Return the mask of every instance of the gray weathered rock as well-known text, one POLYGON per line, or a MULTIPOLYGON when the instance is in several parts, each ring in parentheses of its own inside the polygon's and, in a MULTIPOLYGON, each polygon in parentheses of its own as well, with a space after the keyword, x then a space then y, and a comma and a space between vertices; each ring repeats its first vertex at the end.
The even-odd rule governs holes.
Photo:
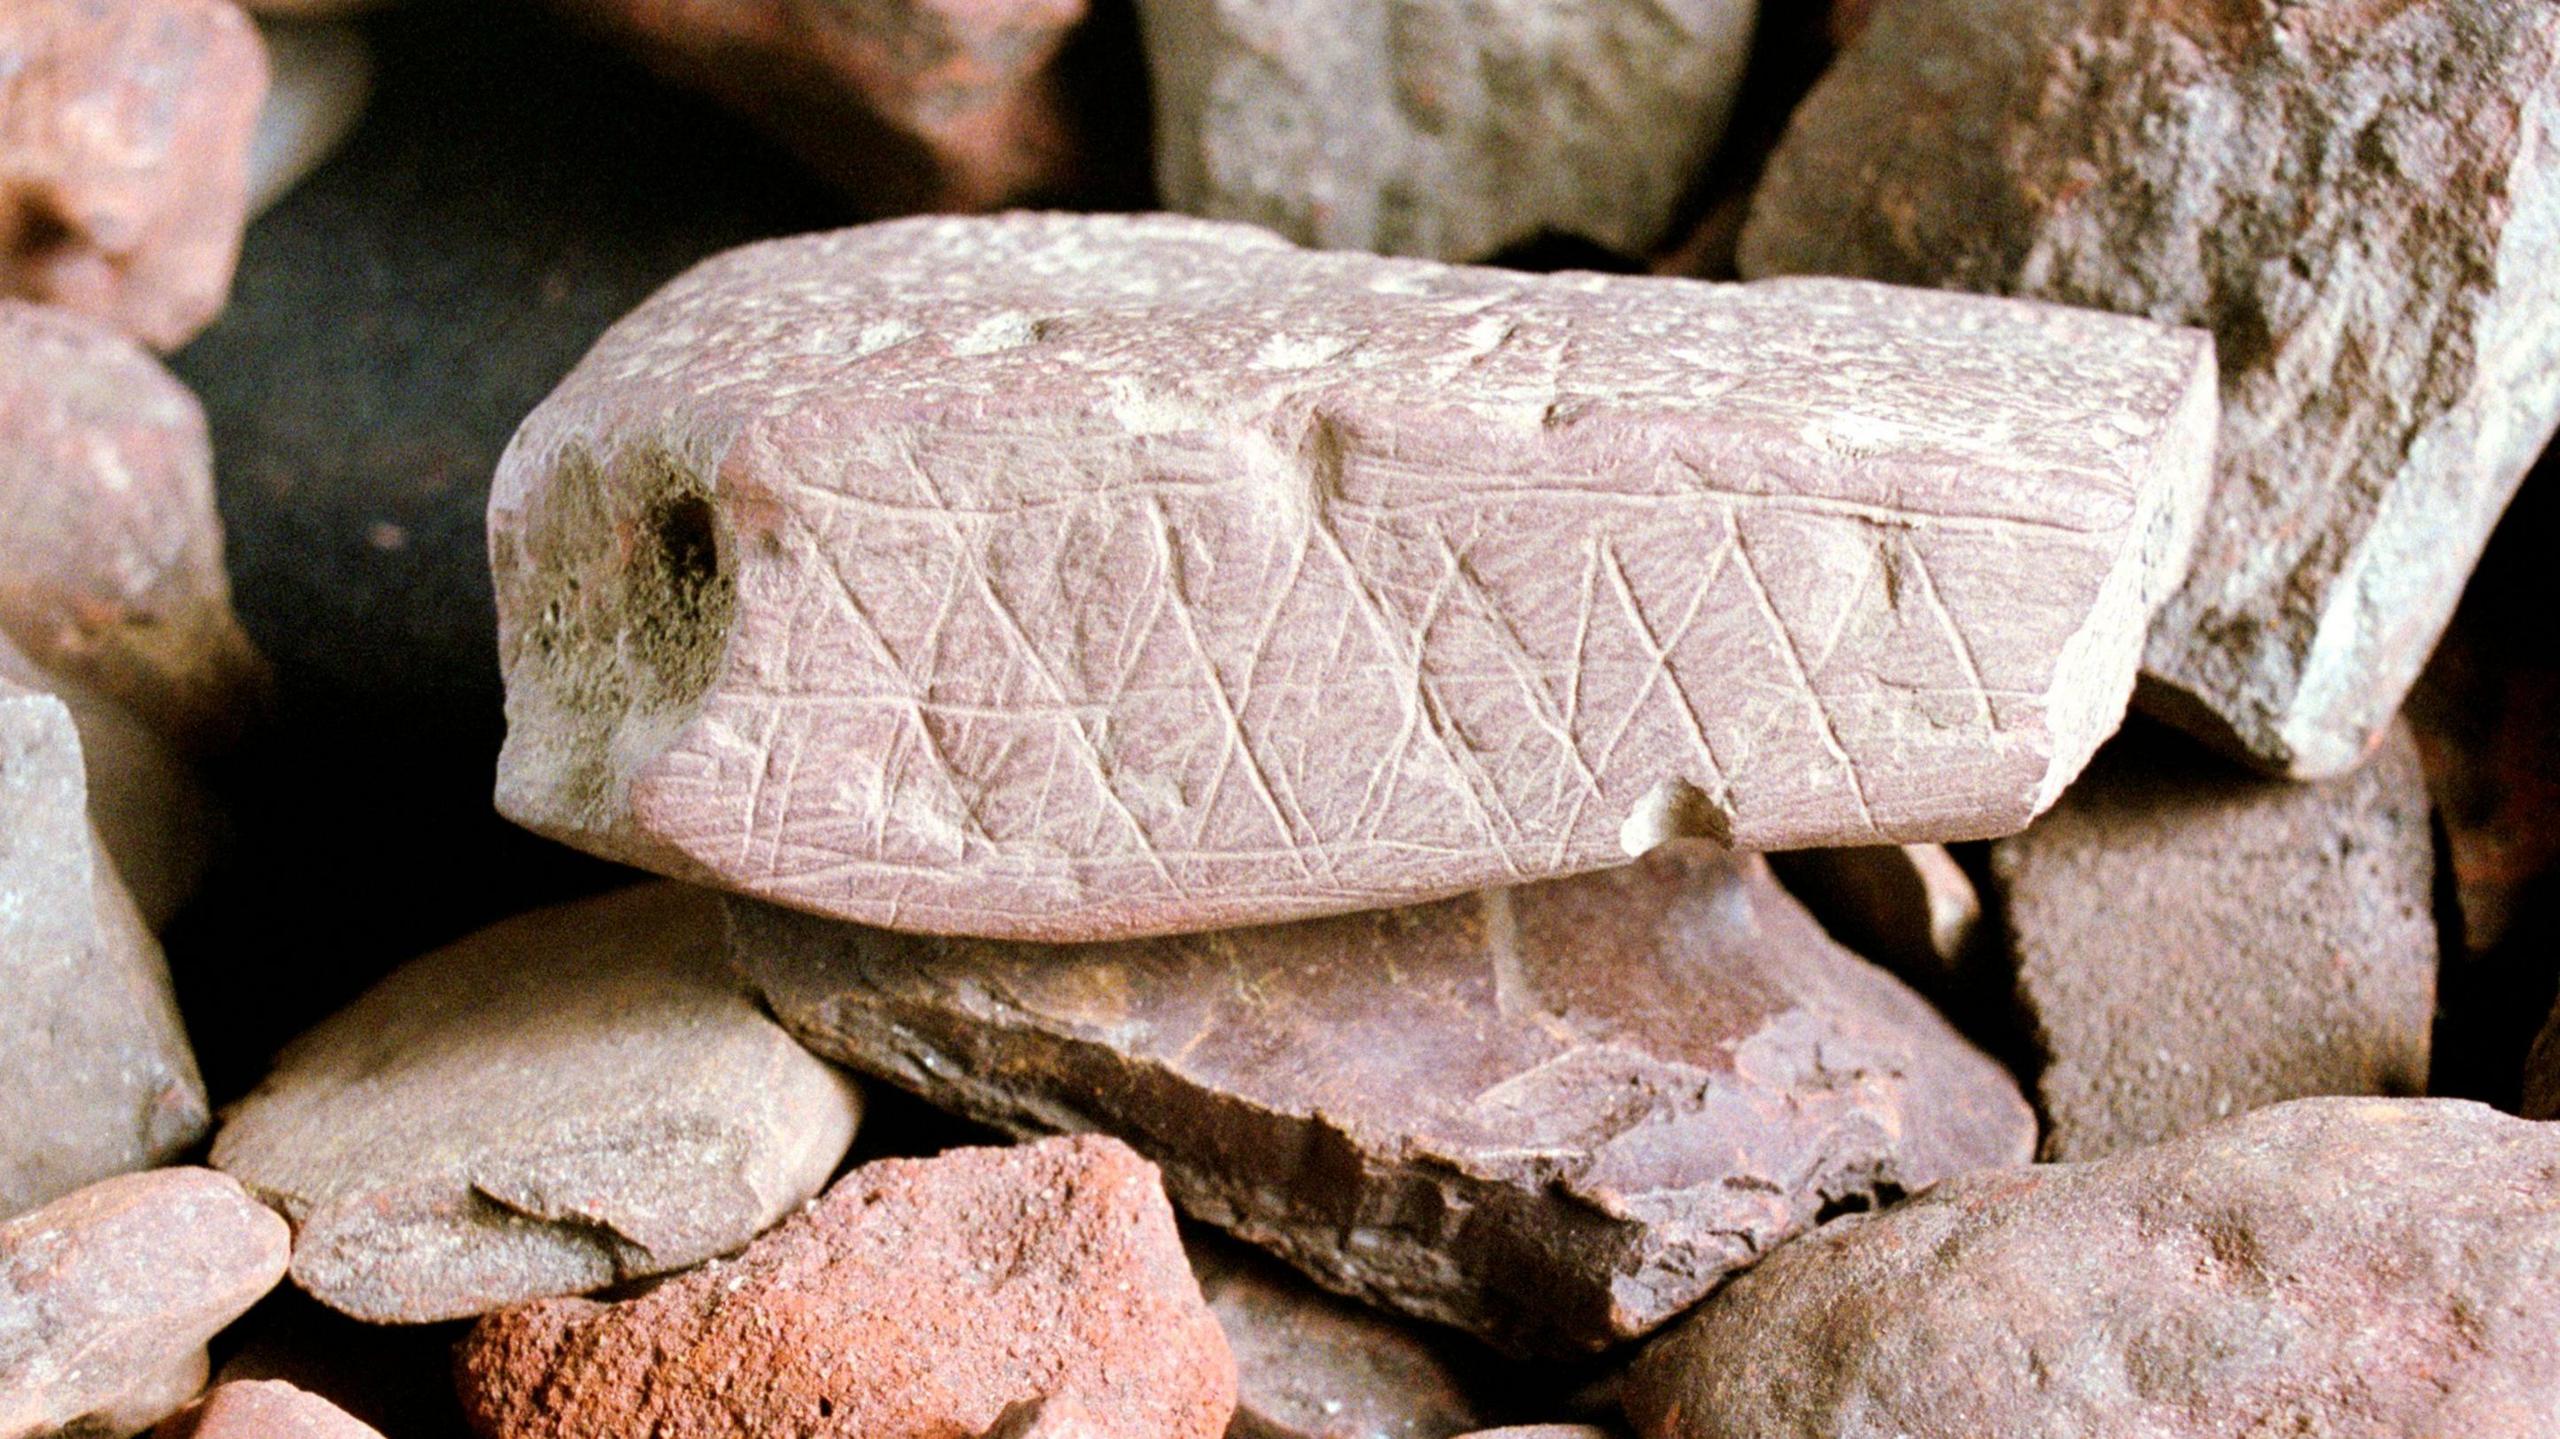
POLYGON ((1991 862, 2015 964, 2016 996, 2047 1059, 2037 1083, 2049 1159, 2085 1159, 2170 1137, 2209 1121, 2285 1099, 2326 1095, 2411 1095, 2427 1088, 2439 945, 2432 909, 2434 857, 2426 786, 2406 727, 2396 727, 2375 759, 2347 777, 2305 785, 2239 774, 2173 736, 2131 731, 2104 751, 2056 807, 2023 834, 1994 844, 1991 862))
POLYGON ((2368 753, 2426 659, 2497 516, 2560 416, 2560 204, 2560 10, 2538 0, 2419 0, 2395 5, 2190 5, 2178 0, 1916 0, 1884 6, 1801 109, 1755 200, 1741 247, 1745 275, 1828 273, 2019 294, 2212 327, 2220 344, 2223 408, 2217 489, 2191 578, 2159 616, 2145 660, 2161 713, 2296 777, 2339 773, 2368 753))
POLYGON ((204 1169, 178 1168, 117 1176, 74 1192, 0 1225, 0 1439, 122 1439, 146 1429, 191 1399, 205 1382, 207 1340, 275 1286, 285 1270, 290 1235, 286 1223, 223 1176, 204 1169))
POLYGON ((295 1222, 294 1282, 330 1307, 372 1322, 417 1322, 478 1314, 521 1301, 679 1269, 736 1248, 818 1191, 850 1144, 859 1108, 850 1080, 799 1048, 758 1011, 721 962, 717 904, 701 892, 663 883, 519 917, 415 961, 285 1051, 268 1082, 231 1109, 212 1159, 295 1222))
POLYGON ((2560 1369, 2548 1361, 2549 1334, 2560 1315, 2560 1132, 2466 1102, 2333 1099, 2290 1102, 2102 1161, 1968 1175, 1881 1214, 1849 1218, 1781 1248, 1644 1351, 1629 1382, 1629 1413, 1646 1439, 1977 1439, 1997 1435, 2141 1435, 2148 1439, 2227 1439, 2243 1435, 2540 1437, 2560 1427, 2560 1369))
POLYGON ((1253 221, 1315 246, 1469 261, 1554 233, 1584 239, 1632 257, 1652 250, 1721 138, 1750 47, 1756 0, 1598 0, 1576 5, 1471 5, 1448 0, 1138 0, 1156 113, 1155 167, 1167 207, 1213 218, 1253 221))
POLYGON ((0 639, 0 1013, 0 1218, 33 1208, 109 1176, 166 1162, 201 1136, 208 1121, 207 1098, 174 1003, 162 954, 92 825, 82 738, 71 709, 53 694, 13 682, 21 664, 0 639))
POLYGON ((813 1047, 1013 1133, 1095 1129, 1122 1136, 1165 1168, 1168 1190, 1187 1212, 1276 1252, 1330 1287, 1526 1351, 1578 1352, 1646 1332, 1832 1205, 1848 1205, 2031 1153, 2034 1125, 2012 1082, 1897 981, 1839 949, 1752 859, 1677 844, 1620 869, 1397 910, 1240 931, 1072 948, 908 937, 741 902, 731 909, 733 950, 787 1026, 813 1047))
POLYGON ((516 435, 489 510, 510 720, 497 797, 520 823, 611 857, 796 906, 898 928, 1068 941, 1166 933, 1376 907, 1619 863, 1667 835, 1707 833, 1747 848, 1983 836, 2023 827, 2117 723, 2150 604, 2179 574, 2213 412, 2202 336, 2106 316, 1833 281, 1726 287, 1648 278, 1542 277, 1293 249, 1261 231, 1171 217, 1018 216, 898 222, 742 249, 695 268, 612 331, 516 435))

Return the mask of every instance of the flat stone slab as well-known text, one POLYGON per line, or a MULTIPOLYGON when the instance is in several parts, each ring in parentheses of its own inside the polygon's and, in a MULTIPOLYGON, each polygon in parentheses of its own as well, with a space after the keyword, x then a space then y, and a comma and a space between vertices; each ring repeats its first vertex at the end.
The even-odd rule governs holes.
POLYGON ((2202 10, 2157 0, 1899 0, 1883 6, 1796 114, 1753 202, 1740 253, 1744 275, 1833 274, 2024 295, 2212 327, 2219 343, 2223 408, 2218 480, 2191 576, 2158 616, 2145 661, 2158 713, 2299 778, 2340 773, 2373 748, 2444 627, 2496 518, 2560 419, 2560 278, 2547 262, 2560 232, 2560 11, 2535 0, 2417 0, 2380 11, 2273 5, 2202 10))
POLYGON ((1270 226, 1303 244, 1468 261, 1558 235, 1637 257, 1655 247, 1722 137, 1752 45, 1756 0, 1597 0, 1569 5, 1469 5, 1450 0, 1361 0, 1332 4, 1271 4, 1258 0, 1139 0, 1137 9, 1151 67, 1157 183, 1167 209, 1270 226))
POLYGON ((255 1380, 223 1383, 152 1430, 153 1439, 383 1439, 380 1433, 330 1402, 281 1381, 255 1380))
POLYGON ((1881 1214, 1849 1218, 1781 1248, 1642 1353, 1628 1385, 1628 1411, 1644 1439, 1979 1439, 1986 1435, 2137 1434, 2164 1439, 2223 1439, 2242 1434, 2538 1436, 2560 1424, 2560 1378, 2547 1344, 2560 1307, 2560 1130, 2462 1101, 2331 1099, 2290 1102, 2104 1160, 1964 1176, 1881 1214))
POLYGON ((275 1286, 284 1273, 290 1236, 285 1221, 247 1196, 235 1182, 208 1170, 177 1167, 109 1178, 0 1225, 0 1439, 98 1435, 113 1439, 142 1432, 195 1396, 206 1377, 205 1342, 275 1286))
POLYGON ((246 215, 249 148, 269 75, 254 24, 229 0, 86 0, 80 4, 30 3, 0 7, 0 294, 48 301, 95 316, 163 351, 182 345, 219 311, 227 294, 246 215))
POLYGON ((611 331, 515 437, 494 485, 489 516, 510 719, 498 804, 538 832, 676 876, 894 929, 1091 941, 1373 908, 1615 864, 1669 835, 1708 834, 1746 849, 1987 836, 2023 827, 2117 724, 2149 606, 2179 574, 2214 410, 2201 335, 2061 309, 1821 280, 1753 286, 1468 269, 1291 248, 1265 232, 1171 216, 911 220, 744 248, 696 267, 611 331))
POLYGON ((1329 1287, 1528 1352, 1590 1351, 1651 1330, 1830 1207, 1859 1206, 1972 1168, 2026 1161, 2035 1127, 2012 1081, 1899 982, 1836 946, 1755 860, 1678 844, 1620 869, 1409 908, 1250 930, 1072 948, 904 936, 743 902, 731 908, 734 952, 784 1023, 813 1048, 1016 1134, 1089 1129, 1120 1135, 1165 1168, 1168 1191, 1188 1213, 1275 1252, 1329 1287))
POLYGON ((0 298, 0 631, 39 665, 114 699, 183 747, 207 748, 233 736, 260 702, 264 667, 232 613, 205 416, 193 395, 145 350, 104 324, 64 309, 0 298))
POLYGON ((676 1270, 737 1248, 820 1190, 851 1143, 860 1103, 849 1078, 801 1049, 761 1013, 724 964, 716 899, 663 882, 521 916, 412 962, 283 1052, 271 1077, 229 1111, 211 1160, 295 1221, 294 1283, 334 1309, 373 1322, 421 1322, 478 1315, 514 1303, 676 1270))
POLYGON ((850 1172, 826 1196, 744 1250, 618 1305, 550 1299, 483 1319, 457 1355, 457 1382, 478 1432, 494 1439, 697 1439, 753 1433, 828 1439, 944 1439, 994 1430, 1012 1404, 1035 1400, 1045 1425, 1029 1432, 1070 1439, 1219 1439, 1235 1403, 1235 1366, 1191 1275, 1156 1170, 1114 1139, 1084 1136, 1010 1148, 957 1149, 928 1160, 881 1160, 850 1172))
POLYGON ((207 1097, 175 1005, 165 959, 93 825, 82 739, 73 711, 57 696, 13 682, 19 661, 0 639, 0 992, 7 1019, 0 1027, 0 1218, 34 1208, 113 1175, 167 1162, 200 1138, 209 1120, 207 1097))
POLYGON ((2326 1095, 2413 1095, 2427 1090, 2440 946, 2433 911, 2435 864, 2428 795, 2413 741, 2401 725, 2366 766, 2333 782, 2302 784, 2247 776, 2172 735, 2131 731, 2107 748, 2057 806, 2022 835, 1994 843, 1990 857, 2015 973, 2014 1000, 2047 1060, 2036 1082, 2048 1159, 2091 1159, 2281 1100, 2326 1095))

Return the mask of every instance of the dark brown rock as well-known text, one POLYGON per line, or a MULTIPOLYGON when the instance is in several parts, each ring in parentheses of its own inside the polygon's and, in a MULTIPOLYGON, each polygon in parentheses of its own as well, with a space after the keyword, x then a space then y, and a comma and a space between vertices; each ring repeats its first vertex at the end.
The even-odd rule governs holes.
POLYGON ((1629 1412, 1645 1439, 1978 1439, 1992 1435, 2131 1435, 2199 1439, 2261 1434, 2539 1439, 2560 1427, 2560 1370, 2548 1362, 2548 1335, 2560 1316, 2560 1132, 2462 1101, 2297 1100, 2099 1161, 1960 1177, 1886 1213, 1849 1218, 1782 1248, 1644 1351, 1629 1382, 1629 1412))
POLYGON ((0 7, 0 294, 45 301, 92 315, 164 351, 186 341, 220 309, 230 284, 246 209, 249 147, 267 80, 264 52, 252 22, 229 0, 85 0, 81 3, 19 3, 0 7))
POLYGON ((1645 1333, 1832 1205, 1855 1205, 1975 1167, 2024 1161, 2034 1127, 2011 1081, 1898 982, 1835 946, 1756 861, 1680 844, 1616 870, 1397 910, 1259 929, 1073 948, 900 936, 741 902, 732 908, 734 950, 788 1027, 817 1049, 1013 1133, 1093 1129, 1121 1135, 1165 1167, 1168 1189, 1187 1212, 1276 1252, 1330 1287, 1525 1350, 1573 1352, 1645 1333))
POLYGON ((175 1007, 163 956, 92 824, 82 739, 72 712, 57 696, 11 682, 16 662, 0 639, 0 998, 0 1190, 0 1218, 31 1209, 115 1174, 167 1162, 196 1141, 208 1123, 207 1099, 175 1007))
POLYGON ((222 1384, 154 1429, 152 1439, 383 1439, 383 1435, 326 1400, 279 1381, 240 1381, 222 1384))
POLYGON ((2541 1120, 2560 1119, 2560 1006, 2556 1006, 2552 1016, 2537 1037, 2528 1055, 2522 1094, 2521 1113, 2527 1118, 2541 1120))
POLYGON ((206 1169, 160 1169, 104 1180, 0 1225, 0 1439, 70 1436, 117 1439, 143 1431, 196 1395, 206 1376, 205 1342, 279 1282, 287 1261, 289 1227, 230 1180, 206 1169))
POLYGON ((37 663, 126 707, 181 745, 202 748, 232 738, 259 701, 265 670, 232 613, 205 418, 194 397, 149 354, 102 323, 65 310, 0 298, 0 631, 37 663))
POLYGON ((458 1354, 458 1380, 467 1413, 494 1439, 669 1439, 788 1433, 819 1439, 941 1439, 985 1433, 1019 1399, 1081 1409, 1098 1439, 1217 1439, 1234 1406, 1235 1366, 1190 1274, 1155 1168, 1110 1138, 1077 1137, 1006 1149, 961 1149, 927 1160, 882 1160, 851 1172, 822 1199, 744 1250, 616 1306, 575 1299, 541 1301, 485 1318, 458 1354))
POLYGON ((1901 845, 1795 851, 1771 856, 1772 869, 1833 936, 1858 955, 1882 964, 1923 989, 1951 981, 1962 967, 1981 921, 1981 902, 1970 878, 1942 845, 1901 845))
POLYGON ((2219 343, 2223 405, 2217 486, 2191 577, 2159 615, 2144 662, 2158 711, 2285 774, 2335 775, 2367 755, 2422 667, 2498 514, 2560 418, 2560 275, 2547 263, 2560 229, 2560 10, 2538 0, 2413 0, 2385 5, 2198 4, 2175 0, 1898 0, 1882 5, 1802 108, 1754 200, 1740 255, 1745 276, 1823 273, 2023 295, 2212 327, 2219 343))
POLYGON ((294 1283, 324 1303, 363 1320, 408 1323, 472 1316, 519 1302, 681 1269, 734 1250, 822 1189, 851 1142, 860 1107, 851 1080, 803 1050, 761 1013, 723 961, 718 903, 706 893, 663 882, 519 917, 414 961, 285 1051, 265 1084, 230 1109, 211 1159, 295 1222, 294 1283))
POLYGON ((497 802, 534 830, 660 872, 870 924, 1007 938, 1090 941, 1347 912, 1618 864, 1667 836, 1708 834, 1745 849, 1981 836, 2022 827, 2117 723, 2147 609, 2179 570, 2212 415, 2202 336, 2104 316, 1831 281, 1724 287, 1640 277, 1546 276, 1298 250, 1257 229, 1170 217, 1024 215, 894 222, 738 250, 695 269, 614 329, 517 434, 493 488, 489 523, 510 708, 497 802))
POLYGON ((1228 1439, 1445 1439, 1501 1418, 1486 1394, 1495 1357, 1452 1334, 1431 1331, 1322 1291, 1275 1261, 1242 1246, 1203 1235, 1191 1242, 1192 1266, 1238 1365, 1238 1400, 1228 1439))
POLYGON ((2431 901, 2434 867, 2428 796, 2405 726, 2358 772, 2317 785, 2246 776, 2170 734, 2131 730, 2028 832, 1993 845, 1991 860, 2016 966, 2016 994, 2047 1060, 2036 1084, 2050 1159, 2088 1159, 2280 1100, 2323 1095, 2405 1095, 2425 1092, 2439 954, 2431 901))

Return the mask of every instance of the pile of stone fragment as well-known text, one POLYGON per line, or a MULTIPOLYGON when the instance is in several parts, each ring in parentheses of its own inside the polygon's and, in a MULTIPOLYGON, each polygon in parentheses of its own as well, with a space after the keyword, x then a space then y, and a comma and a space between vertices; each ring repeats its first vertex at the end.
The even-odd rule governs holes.
POLYGON ((2560 979, 2560 680, 2544 478, 2489 541, 2560 422, 2560 11, 2541 0, 1883 0, 1756 17, 1748 0, 1137 0, 1133 18, 1063 0, 414 1, 355 21, 299 0, 0 0, 0 1435, 877 1439, 1943 1439, 2560 1434, 2560 1021, 2533 1043, 2560 979), (765 150, 833 187, 777 203, 765 150), (609 132, 662 123, 618 171, 609 132), (495 802, 539 847, 474 828, 495 802))

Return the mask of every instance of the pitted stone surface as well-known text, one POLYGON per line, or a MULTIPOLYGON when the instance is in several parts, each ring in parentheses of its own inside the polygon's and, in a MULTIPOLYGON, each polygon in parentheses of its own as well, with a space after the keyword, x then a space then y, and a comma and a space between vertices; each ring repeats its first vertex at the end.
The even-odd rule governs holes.
POLYGON ((714 1263, 618 1305, 550 1299, 483 1319, 458 1353, 457 1378, 467 1414, 491 1439, 706 1439, 789 1433, 813 1439, 947 1439, 988 1433, 1022 1400, 1039 1402, 1040 1434, 1072 1439, 1218 1439, 1234 1406, 1235 1366, 1191 1275, 1155 1168, 1110 1138, 1083 1136, 1015 1147, 952 1150, 929 1160, 880 1160, 851 1172, 821 1199, 731 1259, 714 1263))
POLYGON ((208 1122, 208 1100, 176 1008, 162 953, 103 846, 91 817, 82 737, 70 708, 54 694, 13 683, 14 656, 0 639, 0 1097, 0 1219, 33 1208, 113 1175, 166 1162, 199 1139, 208 1122))
POLYGON ((1745 276, 1824 273, 2010 293, 2212 327, 2219 339, 2223 411, 2218 480, 2191 578, 2159 615, 2145 660, 2162 713, 2275 769, 2304 777, 2339 773, 2370 751, 2428 656, 2499 513, 2560 416, 2560 203, 2560 10, 2538 0, 2425 0, 2388 4, 2203 6, 2170 0, 1895 0, 1872 20, 1800 110, 1754 201, 1741 252, 1745 276))
POLYGON ((2179 575, 2214 411, 2203 337, 2115 317, 1826 280, 1754 286, 1477 270, 1294 249, 1261 231, 1170 217, 1023 216, 899 222, 740 249, 693 270, 615 328, 516 435, 489 510, 510 718, 498 803, 519 822, 611 857, 815 911, 900 928, 1032 939, 1099 940, 1355 910, 1616 864, 1667 835, 1707 833, 1747 848, 1985 836, 2023 827, 2117 724, 2149 606, 2179 575))
POLYGON ((661 883, 521 916, 412 962, 285 1051, 270 1079, 230 1110, 212 1159, 295 1221, 294 1282, 330 1307, 372 1322, 420 1322, 476 1315, 522 1301, 680 1269, 735 1249, 820 1190, 850 1144, 860 1106, 850 1080, 800 1048, 760 1013, 723 962, 717 901, 701 892, 661 883))
POLYGON ((1164 1167, 1169 1191, 1187 1212, 1277 1253, 1327 1286, 1529 1352, 1579 1353, 1646 1332, 1835 1204, 1854 1205, 1981 1166, 2024 1162, 2034 1145, 2034 1124, 2012 1081, 1899 982, 1839 949, 1753 859, 1681 843, 1612 871, 1395 910, 1239 931, 1071 948, 903 936, 737 901, 731 911, 734 953, 787 1026, 813 1047, 1012 1133, 1095 1130, 1121 1135, 1164 1167))
POLYGON ((232 613, 205 417, 195 398, 148 353, 99 322, 56 308, 0 298, 0 629, 37 663, 118 702, 182 744, 209 744, 231 736, 259 698, 264 668, 232 613))
POLYGON ((1959 1178, 1881 1214, 1847 1218, 1780 1249, 1643 1352, 1628 1385, 1628 1411, 1645 1439, 1978 1439, 1998 1435, 2142 1435, 2149 1439, 2227 1439, 2241 1435, 2542 1437, 2560 1428, 2560 1369, 2549 1363, 2549 1335, 2560 1318, 2560 1131, 2461 1101, 2328 1099, 2290 1102, 2097 1162, 2016 1169, 1959 1178))
POLYGON ((685 0, 554 0, 558 5, 638 51, 660 72, 738 107, 876 213, 985 209, 1059 191, 1087 159, 1059 72, 1061 53, 1087 17, 1088 0, 889 0, 847 5, 840 0, 729 0, 713 6, 685 0))
POLYGON ((118 1439, 144 1431, 195 1396, 207 1376, 206 1341, 275 1286, 285 1270, 290 1235, 287 1224, 223 1176, 204 1169, 174 1168, 108 1178, 0 1225, 0 1439, 118 1439))
POLYGON ((1651 251, 1721 139, 1751 45, 1756 0, 1598 0, 1570 5, 1486 5, 1434 0, 1138 0, 1150 65, 1158 186, 1169 209, 1256 223, 1316 246, 1471 261, 1556 234, 1580 238, 1631 257, 1651 251))
POLYGON ((2054 809, 2023 834, 1995 843, 1990 860, 2015 969, 2015 1001, 2046 1059, 2036 1084, 2048 1158, 2080 1160, 2171 1137, 2214 1120, 2286 1099, 2330 1095, 2412 1095, 2427 1089, 2439 954, 2432 902, 2435 867, 2429 798, 2412 737, 2398 725, 2374 759, 2350 775, 2312 785, 2251 776, 2170 734, 2132 729, 2108 747, 2054 809))
POLYGON ((185 342, 219 311, 227 294, 246 215, 249 148, 268 77, 263 49, 253 24, 230 0, 24 0, 0 7, 0 295, 42 300, 95 316, 163 351, 185 342))

